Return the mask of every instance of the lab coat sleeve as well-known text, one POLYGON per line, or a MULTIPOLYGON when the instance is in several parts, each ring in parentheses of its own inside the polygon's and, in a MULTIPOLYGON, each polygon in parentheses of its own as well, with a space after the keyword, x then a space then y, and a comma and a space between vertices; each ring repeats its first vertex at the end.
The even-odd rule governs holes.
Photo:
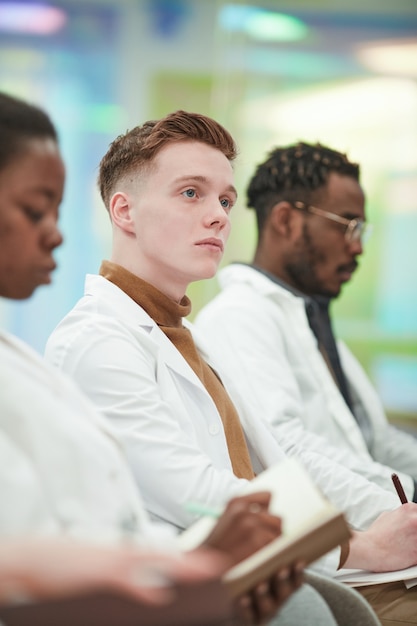
MULTIPOLYGON (((158 354, 158 347, 141 327, 133 334, 118 321, 107 316, 97 315, 65 328, 65 320, 49 340, 46 355, 51 362, 61 368, 73 378, 95 405, 108 419, 118 439, 122 443, 146 508, 154 521, 161 521, 182 529, 188 527, 198 517, 186 509, 187 502, 201 502, 214 506, 221 505, 238 492, 242 481, 234 476, 230 466, 221 468, 214 465, 210 457, 198 443, 202 435, 200 426, 180 403, 161 394, 161 385, 173 385, 173 397, 176 398, 175 386, 166 367, 162 366, 158 354)), ((221 430, 216 436, 221 440, 225 433, 221 430)))
POLYGON ((349 383, 353 387, 364 406, 368 417, 372 420, 373 436, 372 447, 371 451, 374 458, 386 465, 391 466, 417 480, 417 438, 395 427, 388 422, 381 400, 378 394, 359 362, 343 342, 339 342, 338 346, 340 355, 349 383))
POLYGON ((27 533, 29 527, 35 529, 37 533, 53 534, 59 531, 58 527, 49 508, 39 477, 35 472, 30 459, 23 450, 10 439, 5 432, 0 431, 0 456, 2 464, 2 469, 0 473, 0 490, 2 501, 0 520, 0 531, 3 536, 19 535, 27 533))

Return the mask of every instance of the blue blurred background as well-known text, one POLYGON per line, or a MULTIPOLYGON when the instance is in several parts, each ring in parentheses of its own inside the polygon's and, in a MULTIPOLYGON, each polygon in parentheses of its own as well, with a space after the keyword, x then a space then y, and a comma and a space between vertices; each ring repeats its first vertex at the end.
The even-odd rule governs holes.
MULTIPOLYGON (((62 0, 46 3, 0 1, 0 89, 42 105, 50 113, 59 130, 68 176, 61 218, 65 242, 57 254, 59 265, 52 287, 41 288, 29 302, 15 303, 0 301, 0 323, 42 352, 48 334, 82 293, 85 272, 96 272, 102 258, 109 256, 110 226, 96 189, 97 166, 112 138, 134 125, 179 108, 210 114, 230 129, 241 149, 236 171, 240 202, 233 214, 233 231, 223 264, 233 260, 250 260, 255 240, 254 216, 244 207, 246 183, 255 166, 273 146, 299 140, 320 141, 345 152, 361 164, 363 184, 366 190, 368 219, 374 224, 374 233, 362 257, 361 268, 333 306, 338 332, 356 352, 378 389, 391 419, 404 423, 417 419, 417 84, 417 0, 304 0, 236 2, 208 0, 62 0)), ((189 294, 194 304, 192 316, 218 290, 215 279, 192 285, 189 294)))

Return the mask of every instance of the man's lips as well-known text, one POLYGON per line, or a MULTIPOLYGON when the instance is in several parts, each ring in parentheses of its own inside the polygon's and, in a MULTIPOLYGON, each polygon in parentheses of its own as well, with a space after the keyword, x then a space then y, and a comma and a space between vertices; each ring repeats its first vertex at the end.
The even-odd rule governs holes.
POLYGON ((358 263, 354 261, 355 262, 353 262, 349 264, 339 266, 337 271, 341 279, 345 282, 349 280, 357 268, 358 267, 358 263))
POLYGON ((221 239, 213 238, 209 238, 196 242, 196 245, 210 248, 218 250, 222 252, 223 252, 224 248, 224 245, 222 240, 221 239))

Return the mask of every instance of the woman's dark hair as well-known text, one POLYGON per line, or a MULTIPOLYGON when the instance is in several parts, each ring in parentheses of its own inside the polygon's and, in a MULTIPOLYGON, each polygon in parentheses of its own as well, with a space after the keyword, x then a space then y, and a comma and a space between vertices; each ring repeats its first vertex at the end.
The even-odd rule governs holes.
POLYGON ((57 142, 58 138, 57 132, 52 122, 46 113, 38 107, 11 96, 4 93, 0 92, 0 169, 4 168, 7 164, 24 151, 26 142, 29 140, 39 138, 50 138, 57 142))

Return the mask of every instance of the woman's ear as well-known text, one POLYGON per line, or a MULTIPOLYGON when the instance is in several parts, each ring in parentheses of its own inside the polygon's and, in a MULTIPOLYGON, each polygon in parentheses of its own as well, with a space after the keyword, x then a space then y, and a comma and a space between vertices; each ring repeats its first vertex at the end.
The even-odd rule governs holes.
POLYGON ((272 209, 270 216, 270 224, 272 229, 278 234, 282 237, 287 237, 291 234, 292 228, 293 214, 294 212, 292 206, 289 202, 285 201, 278 202, 272 209))
POLYGON ((132 206, 129 194, 120 191, 115 193, 110 199, 109 208, 110 216, 113 224, 125 232, 130 234, 134 233, 134 221, 132 218, 132 206))

